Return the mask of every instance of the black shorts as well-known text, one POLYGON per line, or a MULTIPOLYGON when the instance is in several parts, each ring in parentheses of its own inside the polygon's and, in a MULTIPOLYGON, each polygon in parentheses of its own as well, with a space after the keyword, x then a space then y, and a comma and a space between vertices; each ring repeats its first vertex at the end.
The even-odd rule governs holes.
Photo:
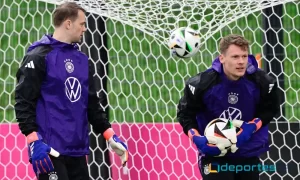
POLYGON ((77 157, 61 156, 57 158, 50 156, 53 164, 54 166, 55 172, 54 172, 47 174, 40 174, 38 178, 38 180, 89 180, 89 176, 86 158, 86 156, 77 157))
POLYGON ((201 174, 203 178, 203 180, 218 180, 222 179, 231 180, 258 180, 260 171, 262 169, 261 164, 259 157, 241 158, 218 157, 199 157, 198 162, 199 169, 201 174))

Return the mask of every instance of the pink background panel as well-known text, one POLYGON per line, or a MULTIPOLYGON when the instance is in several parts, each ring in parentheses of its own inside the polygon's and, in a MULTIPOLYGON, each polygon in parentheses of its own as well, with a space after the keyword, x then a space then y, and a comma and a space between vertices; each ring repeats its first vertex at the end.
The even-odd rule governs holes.
MULTIPOLYGON (((197 165, 197 152, 195 146, 192 145, 186 135, 183 135, 180 124, 162 124, 158 123, 152 124, 129 124, 112 124, 113 128, 123 141, 125 139, 129 149, 129 159, 127 167, 128 170, 124 172, 119 157, 115 154, 111 152, 112 173, 113 180, 151 180, 155 179, 166 180, 199 180, 201 177, 197 165)), ((24 136, 19 131, 17 124, 0 124, 0 180, 31 180, 36 179, 31 166, 28 161, 27 148, 24 136)))

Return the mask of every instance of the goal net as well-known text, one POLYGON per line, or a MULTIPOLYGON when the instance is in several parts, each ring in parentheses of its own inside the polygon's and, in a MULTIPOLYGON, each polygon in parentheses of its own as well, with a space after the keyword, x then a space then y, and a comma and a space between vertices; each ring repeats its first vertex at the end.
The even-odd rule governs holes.
MULTIPOLYGON (((89 171, 97 171, 98 177, 91 175, 91 179, 105 179, 140 180, 144 179, 183 180, 195 180, 201 178, 197 165, 197 150, 182 132, 180 126, 176 120, 176 106, 182 94, 185 80, 210 66, 213 60, 218 54, 218 43, 223 36, 233 33, 244 35, 251 42, 250 53, 255 55, 261 67, 277 79, 279 85, 281 106, 280 113, 270 125, 270 151, 261 157, 262 162, 267 165, 276 165, 276 171, 261 171, 261 179, 299 179, 300 146, 299 142, 300 136, 300 90, 300 54, 300 2, 296 0, 235 0, 213 1, 191 0, 80 0, 76 2, 82 5, 88 12, 87 32, 81 45, 81 50, 88 54, 98 70, 94 76, 96 82, 104 82, 106 88, 98 91, 108 97, 108 105, 109 119, 115 130, 128 145, 130 158, 126 169, 120 168, 120 160, 113 154, 109 154, 109 161, 101 161, 104 157, 103 152, 108 153, 109 149, 102 149, 98 147, 90 147, 93 156, 89 159, 89 171), (167 45, 168 36, 174 28, 188 26, 200 31, 201 47, 199 53, 192 58, 182 59, 172 57, 167 45), (106 179, 100 166, 109 168, 106 179), (95 151, 100 158, 94 156, 95 151)), ((35 179, 32 169, 28 162, 26 142, 17 127, 14 111, 14 90, 16 82, 15 76, 23 56, 31 43, 41 38, 43 34, 53 33, 52 18, 52 13, 61 0, 1 0, 0 5, 0 157, 0 179, 8 180, 27 179, 35 179)), ((92 138, 96 141, 102 138, 91 132, 92 138)))

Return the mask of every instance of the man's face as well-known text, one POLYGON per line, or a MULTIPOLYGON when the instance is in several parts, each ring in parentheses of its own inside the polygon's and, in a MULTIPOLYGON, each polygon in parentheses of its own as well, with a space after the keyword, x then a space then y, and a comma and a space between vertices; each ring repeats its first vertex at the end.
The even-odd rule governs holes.
POLYGON ((86 22, 86 18, 84 12, 80 10, 79 12, 78 10, 78 16, 76 20, 72 22, 71 21, 70 28, 70 36, 73 43, 80 43, 82 41, 83 35, 86 30, 86 26, 85 28, 86 22))
POLYGON ((236 80, 241 77, 245 74, 248 61, 248 50, 244 51, 241 47, 234 45, 230 45, 226 52, 225 53, 220 55, 220 61, 223 65, 223 69, 225 74, 227 75, 229 79, 234 80, 236 80))

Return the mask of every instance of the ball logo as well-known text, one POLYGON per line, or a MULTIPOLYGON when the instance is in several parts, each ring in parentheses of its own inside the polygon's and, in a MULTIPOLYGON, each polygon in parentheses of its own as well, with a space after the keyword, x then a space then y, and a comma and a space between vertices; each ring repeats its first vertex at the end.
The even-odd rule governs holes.
POLYGON ((171 39, 174 39, 175 38, 175 34, 174 33, 171 37, 171 39))
POLYGON ((81 96, 81 85, 78 79, 74 77, 69 77, 65 82, 65 91, 66 95, 71 102, 75 102, 79 100, 81 96))

